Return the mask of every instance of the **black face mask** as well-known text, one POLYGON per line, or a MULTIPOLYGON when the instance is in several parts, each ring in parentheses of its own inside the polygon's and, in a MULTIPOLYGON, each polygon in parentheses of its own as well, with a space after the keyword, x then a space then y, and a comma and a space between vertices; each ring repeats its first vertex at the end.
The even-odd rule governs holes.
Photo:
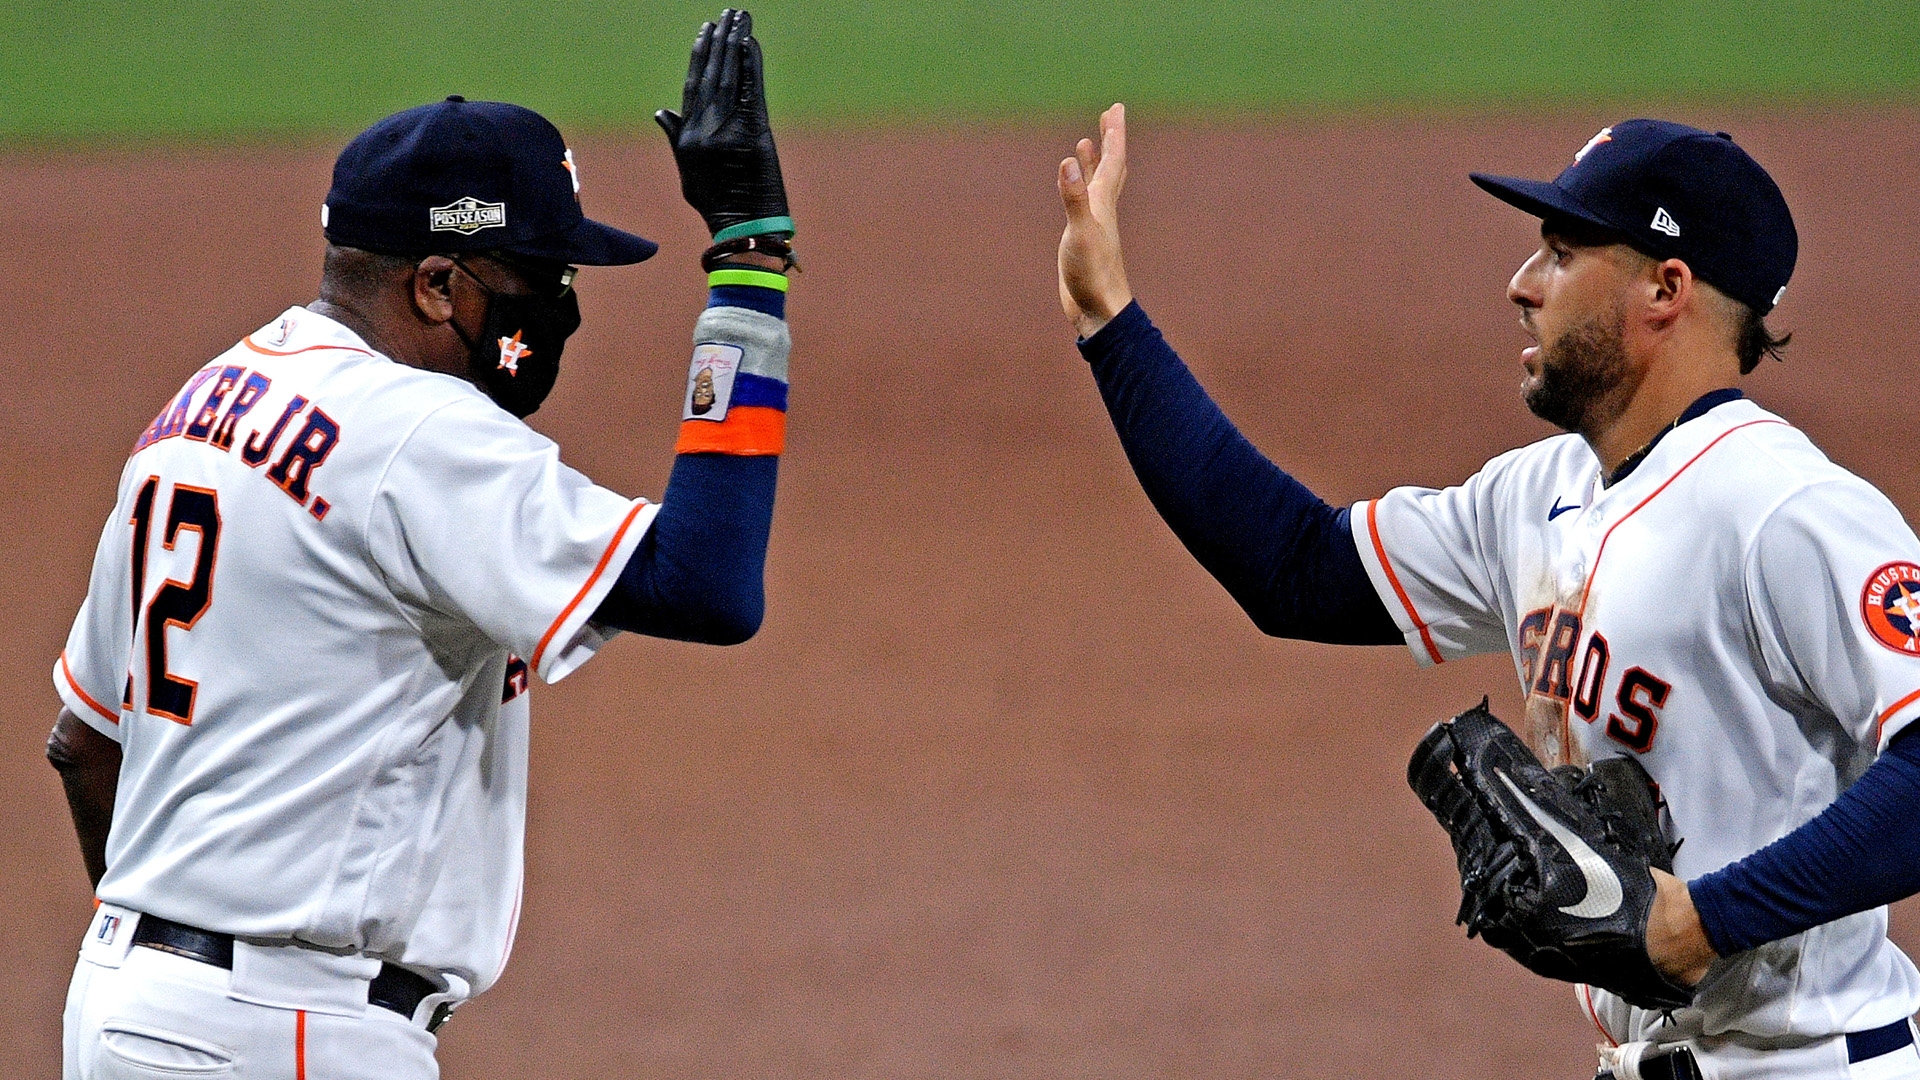
POLYGON ((470 341, 455 321, 452 326, 469 351, 469 375, 504 410, 521 419, 536 412, 556 382, 564 342, 581 324, 577 295, 571 287, 571 267, 563 274, 558 295, 500 293, 486 285, 458 259, 453 260, 490 298, 479 338, 470 341))

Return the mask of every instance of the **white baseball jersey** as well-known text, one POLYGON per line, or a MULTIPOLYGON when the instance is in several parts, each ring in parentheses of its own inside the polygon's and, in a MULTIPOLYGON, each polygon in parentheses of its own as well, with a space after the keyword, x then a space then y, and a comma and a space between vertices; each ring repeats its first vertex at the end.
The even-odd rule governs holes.
POLYGON ((527 767, 529 673, 554 682, 587 660, 613 633, 588 623, 659 508, 603 489, 560 462, 556 445, 500 409, 467 380, 394 363, 336 322, 297 306, 196 373, 137 441, 99 545, 87 597, 53 674, 66 705, 124 750, 101 900, 203 928, 357 951, 448 976, 457 995, 485 990, 505 964, 518 912, 527 767))
MULTIPOLYGON (((1814 817, 1866 769, 1889 738, 1920 712, 1920 543, 1890 501, 1864 481, 1833 464, 1798 430, 1746 400, 1733 400, 1673 429, 1627 477, 1603 488, 1598 460, 1579 436, 1556 437, 1501 455, 1461 486, 1440 491, 1403 487, 1353 509, 1356 544, 1380 595, 1421 664, 1501 650, 1511 652, 1526 695, 1526 728, 1548 757, 1636 756, 1662 788, 1683 841, 1674 870, 1685 881, 1739 860, 1814 817)), ((1824 1036, 1885 1025, 1920 1010, 1920 971, 1886 938, 1887 912, 1881 907, 1714 963, 1682 1025, 1710 1036, 1735 1031, 1764 1039, 1824 1036)))

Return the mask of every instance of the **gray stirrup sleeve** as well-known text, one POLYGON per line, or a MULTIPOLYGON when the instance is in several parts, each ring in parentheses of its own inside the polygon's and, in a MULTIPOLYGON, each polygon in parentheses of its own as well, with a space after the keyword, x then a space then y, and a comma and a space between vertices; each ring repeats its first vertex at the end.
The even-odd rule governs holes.
POLYGON ((696 323, 693 334, 694 344, 718 343, 736 346, 743 352, 739 371, 787 382, 791 338, 786 322, 774 316, 744 308, 723 306, 705 309, 696 323))

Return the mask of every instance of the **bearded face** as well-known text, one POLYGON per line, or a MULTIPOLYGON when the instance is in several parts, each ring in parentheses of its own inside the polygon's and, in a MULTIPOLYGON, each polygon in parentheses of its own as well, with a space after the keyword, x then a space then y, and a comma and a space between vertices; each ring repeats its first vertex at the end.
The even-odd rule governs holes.
POLYGON ((1582 433, 1596 429, 1618 410, 1629 390, 1630 369, 1624 343, 1624 314, 1616 309, 1575 324, 1551 340, 1542 342, 1538 359, 1539 371, 1523 383, 1524 402, 1535 415, 1565 430, 1582 433))

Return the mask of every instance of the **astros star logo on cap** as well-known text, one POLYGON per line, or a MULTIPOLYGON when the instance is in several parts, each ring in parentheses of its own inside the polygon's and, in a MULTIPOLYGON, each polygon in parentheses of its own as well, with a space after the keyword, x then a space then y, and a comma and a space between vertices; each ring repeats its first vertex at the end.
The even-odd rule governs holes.
POLYGON ((1574 162, 1577 163, 1583 160, 1585 156, 1597 146, 1612 141, 1612 127, 1606 127, 1589 140, 1574 156, 1574 162))

